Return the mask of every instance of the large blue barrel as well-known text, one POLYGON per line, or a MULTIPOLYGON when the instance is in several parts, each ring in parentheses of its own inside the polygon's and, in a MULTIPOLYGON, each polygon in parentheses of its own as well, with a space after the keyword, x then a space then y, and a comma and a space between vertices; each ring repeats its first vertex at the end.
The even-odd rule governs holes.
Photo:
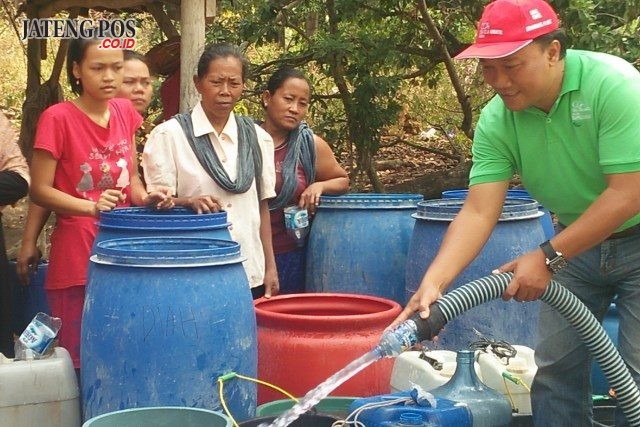
POLYGON ((100 213, 100 218, 98 224, 99 230, 94 242, 93 251, 95 252, 96 244, 104 240, 131 237, 165 237, 170 236, 210 238, 231 240, 229 229, 230 224, 227 220, 227 213, 223 211, 212 213, 198 214, 184 207, 179 207, 169 210, 158 210, 145 207, 126 207, 100 213))
MULTIPOLYGON (((608 311, 605 315, 602 325, 607 335, 617 348, 619 340, 618 334, 619 324, 619 315, 615 303, 612 303, 608 311)), ((592 364, 591 380, 592 384, 592 393, 598 395, 608 395, 609 387, 608 382, 605 377, 599 364, 594 361, 592 364)))
MULTIPOLYGON (((480 336, 527 346, 533 348, 535 344, 539 302, 520 303, 513 301, 506 302, 499 299, 481 305, 470 310, 450 321, 439 335, 439 339, 429 345, 435 349, 457 350, 466 348, 470 342, 476 341, 480 336)), ((540 220, 541 215, 536 201, 519 199, 506 199, 500 219, 488 241, 478 256, 457 278, 451 285, 450 290, 479 278, 489 275, 491 271, 505 263, 535 248, 546 239, 540 220)), ((406 281, 407 299, 416 291, 427 268, 435 257, 449 225, 462 207, 463 199, 437 199, 420 202, 415 216, 416 222, 411 239, 406 270, 406 281)))
MULTIPOLYGON (((255 378, 257 371, 256 323, 251 294, 238 243, 225 240, 198 238, 169 237, 165 238, 126 238, 99 242, 91 259, 82 323, 81 378, 84 418, 89 419, 101 414, 129 408, 161 406, 182 406, 221 410, 217 381, 219 376, 232 371, 255 378)), ((256 407, 256 386, 252 382, 234 380, 224 383, 224 397, 235 419, 244 420, 254 416, 256 407)))
MULTIPOLYGON (((539 209, 543 214, 541 221, 546 238, 551 239, 555 234, 553 222, 550 211, 540 204, 539 205, 539 209)), ((442 191, 442 198, 448 199, 450 198, 461 199, 465 199, 468 193, 468 189, 458 189, 454 190, 442 191)), ((534 200, 526 189, 511 189, 507 191, 507 198, 518 198, 534 200)))
POLYGON ((322 196, 310 232, 307 253, 306 278, 306 289, 310 292, 327 292, 366 294, 392 299, 404 305, 404 273, 408 248, 414 221, 410 214, 415 212, 417 202, 423 199, 422 195, 410 194, 372 194, 350 194, 339 196, 322 196))
POLYGON ((44 283, 48 267, 48 261, 44 260, 40 260, 34 273, 30 274, 30 281, 28 287, 21 284, 18 278, 16 268, 17 265, 16 260, 9 260, 9 270, 8 279, 11 283, 13 291, 13 313, 12 330, 16 335, 20 335, 29 323, 38 312, 42 312, 50 314, 44 283))

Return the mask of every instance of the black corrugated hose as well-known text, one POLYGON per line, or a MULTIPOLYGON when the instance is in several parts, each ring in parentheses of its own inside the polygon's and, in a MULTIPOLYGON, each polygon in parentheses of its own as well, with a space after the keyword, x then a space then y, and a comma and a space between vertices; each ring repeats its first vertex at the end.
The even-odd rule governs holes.
MULTIPOLYGON (((640 393, 636 385, 617 350, 598 321, 579 299, 556 281, 552 280, 540 299, 554 308, 576 329, 579 335, 599 364, 610 385, 616 392, 616 398, 630 426, 640 427, 640 393)), ((469 309, 488 301, 501 297, 512 277, 512 273, 502 273, 484 277, 468 283, 446 294, 433 305, 432 309, 438 307, 447 322, 469 309)))

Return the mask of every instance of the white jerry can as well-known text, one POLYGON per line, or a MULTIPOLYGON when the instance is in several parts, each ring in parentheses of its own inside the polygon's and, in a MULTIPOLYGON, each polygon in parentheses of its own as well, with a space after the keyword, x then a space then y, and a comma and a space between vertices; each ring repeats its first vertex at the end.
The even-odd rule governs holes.
POLYGON ((523 415, 531 415, 531 409, 530 388, 537 369, 534 358, 534 350, 525 346, 513 345, 517 352, 515 356, 508 359, 499 357, 488 349, 488 352, 478 352, 476 358, 483 374, 483 382, 488 386, 500 392, 510 399, 518 414, 523 415), (503 377, 503 373, 515 380, 521 380, 521 382, 514 382, 507 378, 503 377))
MULTIPOLYGON (((513 345, 517 352, 515 356, 507 360, 496 355, 490 349, 486 351, 477 351, 475 367, 478 376, 484 384, 500 392, 508 398, 519 415, 531 415, 530 388, 537 369, 534 358, 534 350, 525 346, 513 345), (517 383, 503 377, 503 372, 513 379, 522 381, 517 383)), ((428 391, 446 383, 456 370, 456 353, 448 350, 424 351, 407 351, 401 354, 396 358, 393 368, 390 381, 390 392, 409 390, 416 383, 428 391)))
MULTIPOLYGON (((406 351, 397 356, 392 371, 390 382, 390 388, 391 392, 404 391, 409 390, 415 384, 420 385, 424 390, 428 391, 447 383, 454 373, 456 368, 456 352, 447 350, 436 350, 432 351, 406 351)), ((483 377, 478 363, 476 361, 475 366, 476 372, 481 381, 483 377)))
POLYGON ((78 382, 68 350, 57 346, 49 357, 38 359, 29 358, 25 360, 16 361, 5 357, 0 352, 0 424, 4 426, 37 427, 81 427, 81 419, 78 382))

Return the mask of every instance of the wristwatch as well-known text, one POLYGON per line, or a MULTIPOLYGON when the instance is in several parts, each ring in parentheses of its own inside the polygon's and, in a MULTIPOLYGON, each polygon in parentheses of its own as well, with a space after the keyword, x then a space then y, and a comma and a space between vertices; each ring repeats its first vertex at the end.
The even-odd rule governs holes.
POLYGON ((549 239, 540 245, 540 247, 544 253, 546 258, 545 262, 548 269, 551 273, 556 273, 568 265, 566 260, 561 252, 557 252, 552 246, 549 239))

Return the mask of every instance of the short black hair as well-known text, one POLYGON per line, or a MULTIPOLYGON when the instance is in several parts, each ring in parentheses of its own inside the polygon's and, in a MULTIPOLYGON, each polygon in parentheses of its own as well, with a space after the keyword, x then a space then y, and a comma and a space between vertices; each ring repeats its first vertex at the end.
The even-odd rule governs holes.
POLYGON ((545 47, 549 44, 554 40, 558 40, 560 44, 561 48, 560 53, 560 59, 563 59, 566 55, 568 40, 565 30, 561 28, 559 28, 551 32, 540 36, 534 39, 533 43, 539 44, 541 47, 545 47))
POLYGON ((75 94, 80 95, 83 93, 82 82, 77 79, 76 78, 73 73, 73 66, 74 62, 80 65, 84 59, 87 48, 92 45, 100 43, 102 41, 96 38, 90 39, 75 38, 70 40, 67 53, 66 64, 68 81, 72 90, 75 94))
POLYGON ((242 69, 242 80, 244 83, 249 73, 250 64, 248 60, 236 46, 226 43, 217 43, 206 46, 202 54, 199 59, 197 69, 197 74, 198 78, 204 77, 208 71, 210 63, 217 59, 232 57, 237 59, 241 63, 242 69))
POLYGON ((138 60, 148 65, 147 62, 146 57, 142 54, 136 51, 128 49, 124 49, 123 51, 124 61, 133 60, 138 60))
POLYGON ((274 72, 269 79, 267 83, 267 89, 272 96, 288 79, 295 78, 300 79, 306 81, 311 90, 311 84, 309 80, 304 73, 297 69, 290 67, 283 67, 274 72))

